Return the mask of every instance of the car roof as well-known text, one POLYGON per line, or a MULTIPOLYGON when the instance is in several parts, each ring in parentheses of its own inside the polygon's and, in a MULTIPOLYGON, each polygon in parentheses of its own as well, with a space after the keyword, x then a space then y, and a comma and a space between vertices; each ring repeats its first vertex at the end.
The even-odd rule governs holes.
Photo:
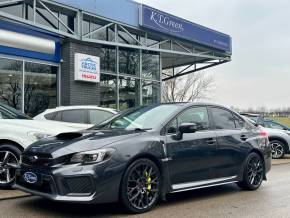
POLYGON ((239 114, 242 114, 240 115, 247 116, 258 117, 263 116, 261 114, 257 114, 251 113, 243 112, 239 114))
POLYGON ((105 108, 97 106, 91 105, 79 105, 77 106, 62 106, 51 109, 48 109, 43 113, 54 112, 68 110, 85 109, 93 109, 106 111, 116 114, 118 113, 117 110, 110 108, 105 108))
POLYGON ((223 105, 218 104, 214 103, 202 102, 171 102, 169 103, 161 103, 161 105, 172 104, 179 105, 184 107, 193 106, 209 106, 220 107, 233 111, 233 110, 223 105))

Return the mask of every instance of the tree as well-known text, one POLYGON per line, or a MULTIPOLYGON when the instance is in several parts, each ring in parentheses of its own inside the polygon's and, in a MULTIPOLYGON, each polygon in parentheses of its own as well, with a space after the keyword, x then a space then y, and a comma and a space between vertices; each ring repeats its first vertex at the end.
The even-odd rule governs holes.
POLYGON ((188 102, 199 101, 205 99, 210 99, 210 93, 214 87, 214 78, 210 75, 202 71, 198 71, 198 72, 175 78, 163 82, 162 87, 162 102, 188 102))

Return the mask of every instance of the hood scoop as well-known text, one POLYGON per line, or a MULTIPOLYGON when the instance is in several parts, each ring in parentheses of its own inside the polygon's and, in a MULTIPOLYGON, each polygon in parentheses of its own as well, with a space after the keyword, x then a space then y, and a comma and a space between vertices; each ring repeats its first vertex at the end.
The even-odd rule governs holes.
POLYGON ((69 133, 61 133, 56 136, 57 139, 66 140, 74 139, 79 138, 83 136, 83 134, 78 132, 73 132, 69 133))

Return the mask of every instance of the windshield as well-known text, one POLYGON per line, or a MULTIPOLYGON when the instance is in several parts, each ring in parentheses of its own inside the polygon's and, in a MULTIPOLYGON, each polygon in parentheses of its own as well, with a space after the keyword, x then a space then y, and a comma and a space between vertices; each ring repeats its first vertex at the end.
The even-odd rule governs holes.
POLYGON ((111 120, 107 121, 107 122, 100 125, 95 126, 94 128, 98 128, 121 129, 125 130, 148 129, 154 129, 158 127, 160 125, 174 113, 179 107, 179 105, 169 104, 168 105, 164 104, 166 105, 150 106, 145 106, 133 109, 126 112, 118 116, 111 120))
POLYGON ((0 119, 31 119, 30 117, 11 107, 4 104, 0 103, 0 119))

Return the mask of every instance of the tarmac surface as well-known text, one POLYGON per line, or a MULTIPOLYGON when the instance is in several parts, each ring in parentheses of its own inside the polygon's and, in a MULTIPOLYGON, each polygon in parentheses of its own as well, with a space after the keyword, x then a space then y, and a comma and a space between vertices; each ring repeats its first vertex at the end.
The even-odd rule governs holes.
MULTIPOLYGON (((268 175, 268 181, 265 181, 260 189, 256 191, 242 191, 235 185, 228 185, 180 193, 172 194, 168 196, 167 202, 160 202, 154 210, 148 213, 140 215, 129 215, 125 213, 120 205, 116 204, 93 205, 73 204, 54 202, 37 197, 30 196, 19 198, 13 198, 4 200, 0 200, 0 217, 130 217, 177 217, 181 218, 186 217, 232 217, 255 217, 271 218, 273 217, 290 218, 290 164, 284 163, 280 164, 275 161, 272 169, 268 175)), ((0 195, 5 191, 1 191, 0 195)))

